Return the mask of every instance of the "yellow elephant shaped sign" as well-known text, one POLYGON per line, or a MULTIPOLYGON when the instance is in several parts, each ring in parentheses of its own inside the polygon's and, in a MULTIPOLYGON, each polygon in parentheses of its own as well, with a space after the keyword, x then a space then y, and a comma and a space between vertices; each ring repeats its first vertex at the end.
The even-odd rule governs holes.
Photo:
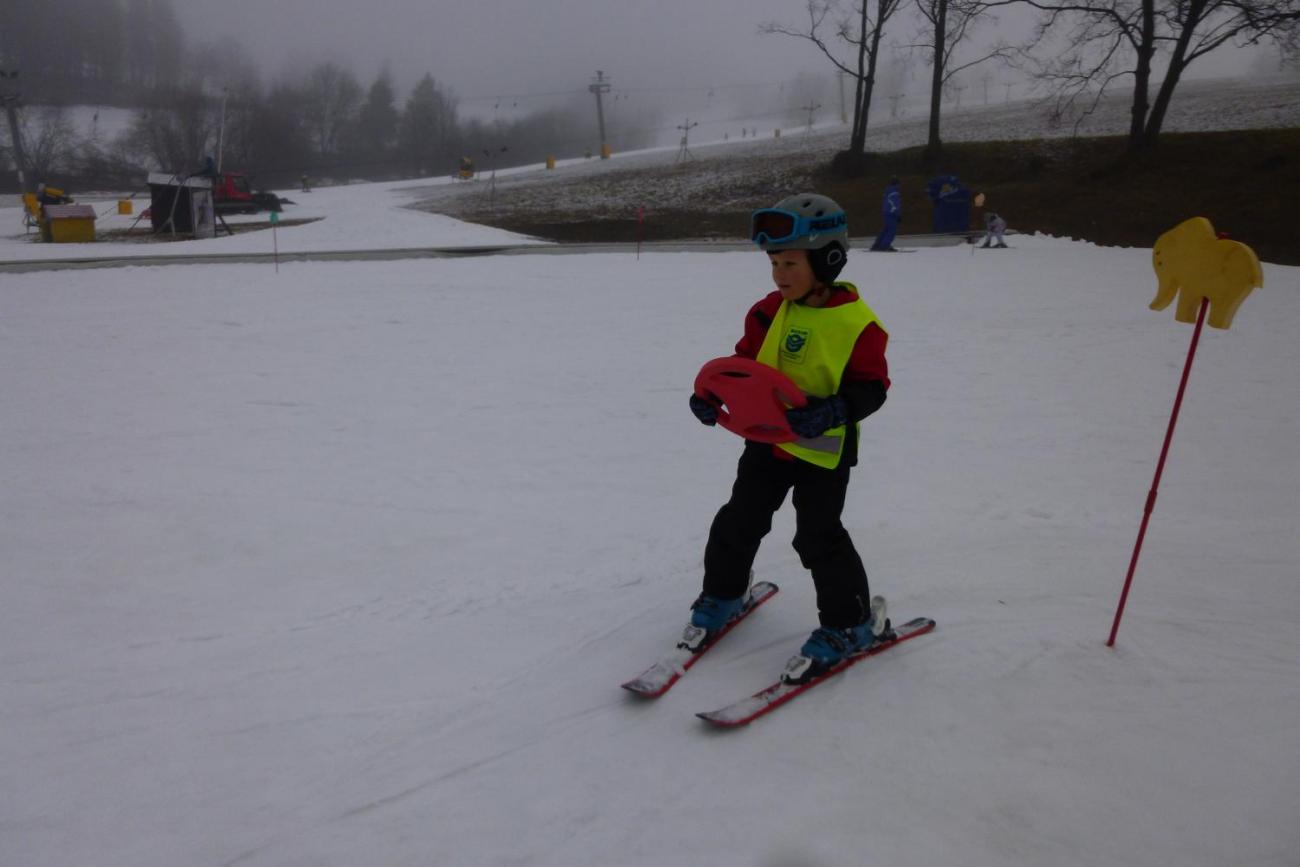
POLYGON ((1213 328, 1228 329, 1239 306, 1254 288, 1263 286, 1262 270, 1256 254, 1251 248, 1239 242, 1218 238, 1210 222, 1202 217, 1193 217, 1160 236, 1153 249, 1153 266, 1159 280, 1158 293, 1149 306, 1154 310, 1163 310, 1177 297, 1176 320, 1188 323, 1196 322, 1202 298, 1208 299, 1210 304, 1208 322, 1213 328))

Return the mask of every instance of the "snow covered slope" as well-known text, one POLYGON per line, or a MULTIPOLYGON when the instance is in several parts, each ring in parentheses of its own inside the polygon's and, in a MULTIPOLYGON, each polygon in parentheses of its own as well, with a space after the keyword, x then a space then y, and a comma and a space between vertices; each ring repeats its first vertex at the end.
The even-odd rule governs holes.
POLYGON ((1266 287, 1246 301, 1231 332, 1206 332, 1117 649, 1104 645, 1191 330, 1145 307, 1156 290, 1147 252, 1028 237, 1013 250, 925 249, 909 256, 854 255, 848 268, 891 333, 892 397, 869 424, 845 519, 895 616, 934 615, 938 631, 816 690, 751 728, 719 737, 690 716, 767 682, 815 624, 812 588, 789 545, 793 518, 783 511, 755 569, 784 590, 657 703, 638 702, 617 687, 674 641, 697 589, 705 532, 731 481, 740 441, 691 418, 685 396, 699 364, 732 348, 746 307, 767 288, 767 264, 754 253, 536 257, 372 263, 146 268, 0 276, 0 693, 0 862, 23 867, 225 865, 962 865, 1293 865, 1300 845, 1300 548, 1294 501, 1300 482, 1300 269, 1265 266, 1266 287))
MULTIPOLYGON (((150 223, 140 215, 149 205, 148 190, 134 198, 131 215, 118 215, 115 199, 93 202, 97 213, 96 227, 101 239, 94 243, 42 244, 34 231, 23 231, 22 209, 14 196, 14 207, 0 208, 0 225, 13 231, 0 236, 0 262, 92 259, 102 257, 131 257, 187 255, 261 254, 365 249, 398 249, 437 246, 449 247, 539 243, 527 236, 465 223, 445 216, 414 211, 409 206, 417 195, 425 195, 429 180, 371 183, 283 193, 295 203, 286 207, 282 218, 302 223, 277 227, 274 236, 269 228, 203 240, 153 241, 146 235, 143 242, 115 241, 101 233, 138 227, 146 234, 150 223)), ((267 225, 267 213, 228 216, 229 224, 255 222, 267 225)))

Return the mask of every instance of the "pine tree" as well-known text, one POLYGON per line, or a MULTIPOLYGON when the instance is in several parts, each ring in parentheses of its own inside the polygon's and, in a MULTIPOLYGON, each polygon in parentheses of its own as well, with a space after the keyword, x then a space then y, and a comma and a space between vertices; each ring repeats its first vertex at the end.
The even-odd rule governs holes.
POLYGON ((453 157, 451 151, 455 136, 456 110, 453 101, 444 94, 430 74, 426 74, 417 84, 407 101, 401 124, 400 144, 404 160, 410 171, 421 176, 445 169, 453 157))
POLYGON ((359 113, 358 144, 363 161, 373 164, 383 163, 388 157, 397 140, 400 117, 395 103, 396 99, 390 73, 384 69, 371 85, 359 113))

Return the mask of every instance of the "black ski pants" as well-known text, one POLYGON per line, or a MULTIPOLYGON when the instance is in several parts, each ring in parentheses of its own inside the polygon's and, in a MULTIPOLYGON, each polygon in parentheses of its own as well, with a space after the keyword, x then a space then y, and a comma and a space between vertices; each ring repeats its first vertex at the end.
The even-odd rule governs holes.
POLYGON ((841 628, 862 624, 869 619, 869 586, 864 566, 841 519, 850 472, 848 460, 832 471, 798 460, 783 460, 774 456, 770 445, 748 442, 741 457, 730 500, 719 510, 712 524, 705 554, 704 593, 725 599, 737 598, 746 591, 752 566, 761 541, 770 530, 774 513, 780 508, 792 488, 797 528, 793 544, 804 567, 812 572, 821 626, 841 628))

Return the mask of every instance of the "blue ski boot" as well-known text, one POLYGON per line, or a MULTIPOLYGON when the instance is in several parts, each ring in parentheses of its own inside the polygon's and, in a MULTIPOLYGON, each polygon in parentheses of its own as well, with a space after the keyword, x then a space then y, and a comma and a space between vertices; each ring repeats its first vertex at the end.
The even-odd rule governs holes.
POLYGON ((798 654, 790 659, 782 676, 782 681, 791 684, 805 683, 823 674, 847 658, 868 650, 888 629, 889 624, 886 615, 886 604, 884 598, 877 596, 872 599, 870 605, 871 616, 867 622, 859 625, 845 628, 822 627, 814 631, 801 648, 798 654))
POLYGON ((677 647, 696 653, 704 646, 741 611, 748 596, 747 592, 737 599, 723 599, 702 593, 691 606, 692 613, 690 621, 677 647))

